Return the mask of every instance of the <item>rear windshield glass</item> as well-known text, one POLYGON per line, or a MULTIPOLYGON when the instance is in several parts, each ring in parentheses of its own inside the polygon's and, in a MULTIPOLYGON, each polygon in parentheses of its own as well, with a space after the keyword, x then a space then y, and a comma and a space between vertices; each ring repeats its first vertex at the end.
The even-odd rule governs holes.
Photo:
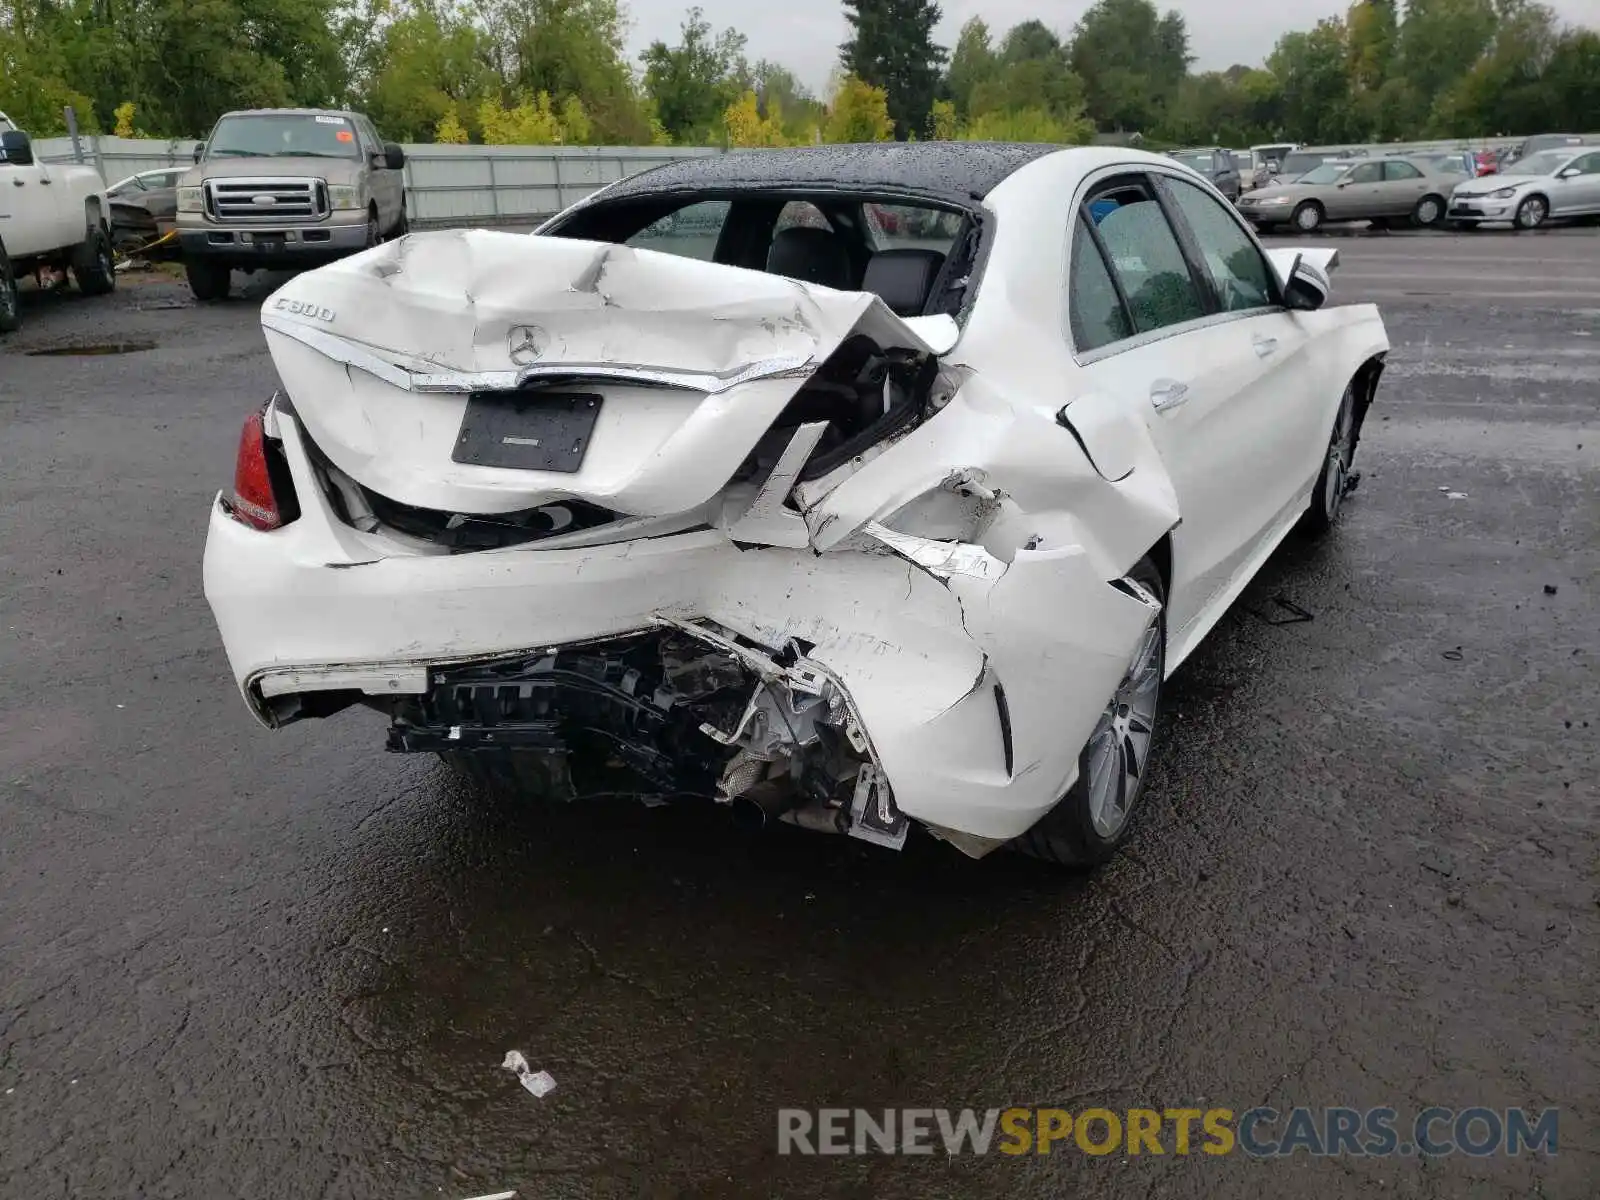
POLYGON ((1204 174, 1210 173, 1213 168, 1213 158, 1210 152, 1201 152, 1197 153, 1178 153, 1171 156, 1177 161, 1182 164, 1204 174))
POLYGON ((256 115, 227 117, 219 122, 207 145, 206 157, 312 157, 359 158, 359 151, 353 126, 345 117, 332 115, 295 114, 291 115, 256 115))

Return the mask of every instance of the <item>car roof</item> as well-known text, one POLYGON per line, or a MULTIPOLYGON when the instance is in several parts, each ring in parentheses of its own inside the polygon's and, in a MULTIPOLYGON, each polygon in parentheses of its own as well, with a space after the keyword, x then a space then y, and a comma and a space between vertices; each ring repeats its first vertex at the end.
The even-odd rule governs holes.
POLYGON ((1092 153, 1087 149, 1050 144, 929 141, 850 144, 728 152, 682 159, 624 178, 604 189, 603 201, 680 192, 726 192, 818 189, 905 194, 966 206, 985 197, 1005 179, 1030 162, 1052 153, 1092 153))
POLYGON ((252 109, 232 110, 222 114, 222 117, 255 116, 300 116, 333 115, 351 117, 362 115, 352 110, 332 108, 254 108, 252 109))

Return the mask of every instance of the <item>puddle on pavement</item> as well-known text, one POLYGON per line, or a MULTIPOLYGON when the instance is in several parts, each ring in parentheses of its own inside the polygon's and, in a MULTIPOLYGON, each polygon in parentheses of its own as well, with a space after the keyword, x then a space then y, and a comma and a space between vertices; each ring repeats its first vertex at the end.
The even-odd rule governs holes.
POLYGON ((79 344, 31 350, 24 352, 29 356, 98 356, 119 355, 147 351, 155 348, 157 343, 146 341, 118 341, 103 343, 79 344))

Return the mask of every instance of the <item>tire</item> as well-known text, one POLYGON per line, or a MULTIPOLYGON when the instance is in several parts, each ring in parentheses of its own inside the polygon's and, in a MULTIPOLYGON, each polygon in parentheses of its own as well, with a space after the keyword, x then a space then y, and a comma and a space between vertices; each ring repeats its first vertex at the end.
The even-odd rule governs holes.
POLYGON ((1523 230, 1533 230, 1544 224, 1549 214, 1547 199, 1540 195, 1534 195, 1528 197, 1520 203, 1515 213, 1514 222, 1517 228, 1523 230))
POLYGON ((376 210, 370 210, 366 228, 365 249, 374 248, 384 240, 380 230, 379 220, 376 210))
POLYGON ((1430 193, 1419 200, 1411 215, 1412 223, 1420 228, 1429 228, 1438 225, 1444 217, 1447 206, 1443 198, 1430 193))
POLYGON ((1317 538, 1327 534, 1337 522, 1348 487, 1349 474, 1355 448, 1355 391, 1353 382, 1345 388, 1330 435, 1329 443, 1313 492, 1310 505, 1301 522, 1301 532, 1308 537, 1317 538))
POLYGON ((396 238, 406 236, 410 232, 408 215, 405 198, 402 198, 400 215, 391 237, 396 238))
POLYGON ((15 332, 21 325, 20 299, 16 277, 3 244, 0 244, 0 334, 15 332))
POLYGON ((115 290, 116 278, 111 243, 105 231, 97 226, 90 230, 85 241, 74 250, 71 261, 71 270, 79 291, 87 297, 108 294, 115 290))
POLYGON ((231 286, 231 269, 215 261, 202 258, 190 258, 185 265, 186 274, 193 296, 200 302, 212 302, 227 299, 231 286))
POLYGON ((1107 705, 1093 734, 1080 754, 1078 778, 1057 804, 1031 829, 1012 844, 1023 853, 1065 867, 1087 868, 1108 860, 1127 839, 1134 824, 1160 726, 1160 696, 1165 668, 1167 635, 1164 586, 1154 563, 1146 556, 1124 577, 1123 586, 1136 585, 1160 606, 1132 656, 1125 677, 1107 705), (1097 785, 1104 780, 1116 791, 1110 795, 1097 785), (1142 755, 1136 738, 1144 737, 1142 755), (1112 802, 1121 794, 1120 809, 1112 802))
POLYGON ((1292 215, 1291 220, 1298 232, 1309 233, 1317 231, 1322 225, 1325 214, 1321 205, 1314 201, 1307 201, 1297 206, 1292 215))

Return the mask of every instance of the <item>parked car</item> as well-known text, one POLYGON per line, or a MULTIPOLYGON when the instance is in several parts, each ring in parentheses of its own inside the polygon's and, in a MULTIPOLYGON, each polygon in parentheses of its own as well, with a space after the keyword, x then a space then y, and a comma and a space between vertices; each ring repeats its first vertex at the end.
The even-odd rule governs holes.
POLYGON ((14 332, 22 322, 18 277, 42 270, 52 272, 70 270, 79 290, 87 296, 113 292, 116 282, 108 224, 109 205, 100 175, 91 167, 42 163, 36 158, 30 137, 0 112, 0 333, 14 332))
POLYGON ((1312 232, 1328 220, 1339 221, 1365 219, 1384 221, 1402 217, 1421 227, 1435 226, 1444 219, 1448 198, 1461 176, 1442 173, 1425 158, 1391 158, 1325 162, 1290 183, 1279 183, 1251 193, 1240 201, 1240 211, 1261 230, 1289 224, 1302 232, 1312 232))
POLYGON ((1600 135, 1563 133, 1537 134, 1526 139, 1516 146, 1509 157, 1500 160, 1501 171, 1505 172, 1507 168, 1534 154, 1546 150, 1573 149, 1600 141, 1600 135))
POLYGON ((781 821, 899 847, 913 820, 975 857, 1009 844, 1065 864, 1104 860, 1127 838, 1161 721, 1161 688, 1293 527, 1321 533, 1337 521, 1389 341, 1374 305, 1326 308, 1335 249, 1263 249, 1220 191, 1171 159, 1133 149, 934 143, 761 151, 679 161, 617 181, 526 236, 482 230, 424 233, 297 277, 265 301, 261 323, 283 390, 244 420, 233 486, 211 504, 203 586, 246 705, 271 728, 365 704, 386 713, 391 751, 440 754, 458 771, 558 795, 627 788, 647 798, 715 797, 752 825, 781 821), (947 244, 874 248, 862 208, 884 196, 957 219, 947 244), (716 261, 702 261, 703 234, 675 252, 660 223, 686 208, 717 215, 716 261), (824 225, 779 227, 779 213, 797 203, 822 212, 824 225))
POLYGON ((1271 178, 1282 173, 1284 159, 1299 147, 1294 143, 1269 143, 1253 145, 1251 149, 1259 176, 1257 187, 1263 185, 1271 178))
MULTIPOLYGON (((177 184, 190 167, 176 167, 145 171, 120 180, 107 189, 111 212, 111 232, 114 246, 119 253, 139 249, 149 253, 160 253, 145 249, 176 230, 177 184)), ((177 247, 174 243, 163 257, 175 255, 177 247)))
POLYGON ((1222 148, 1213 147, 1176 150, 1168 156, 1195 171, 1208 180, 1224 195, 1232 201, 1237 201, 1242 191, 1242 177, 1230 151, 1222 148))
POLYGON ((1470 180, 1458 184, 1451 197, 1448 213, 1455 226, 1469 230, 1485 223, 1510 222, 1523 229, 1537 228, 1548 220, 1600 215, 1600 150, 1581 146, 1544 149, 1517 160, 1507 172, 1482 181, 1470 180))
POLYGON ((177 221, 190 288, 198 300, 216 300, 228 295, 231 270, 280 269, 318 265, 404 234, 408 227, 401 146, 382 141, 368 117, 350 110, 268 109, 231 112, 220 118, 207 139, 195 148, 195 164, 178 186, 177 221))

